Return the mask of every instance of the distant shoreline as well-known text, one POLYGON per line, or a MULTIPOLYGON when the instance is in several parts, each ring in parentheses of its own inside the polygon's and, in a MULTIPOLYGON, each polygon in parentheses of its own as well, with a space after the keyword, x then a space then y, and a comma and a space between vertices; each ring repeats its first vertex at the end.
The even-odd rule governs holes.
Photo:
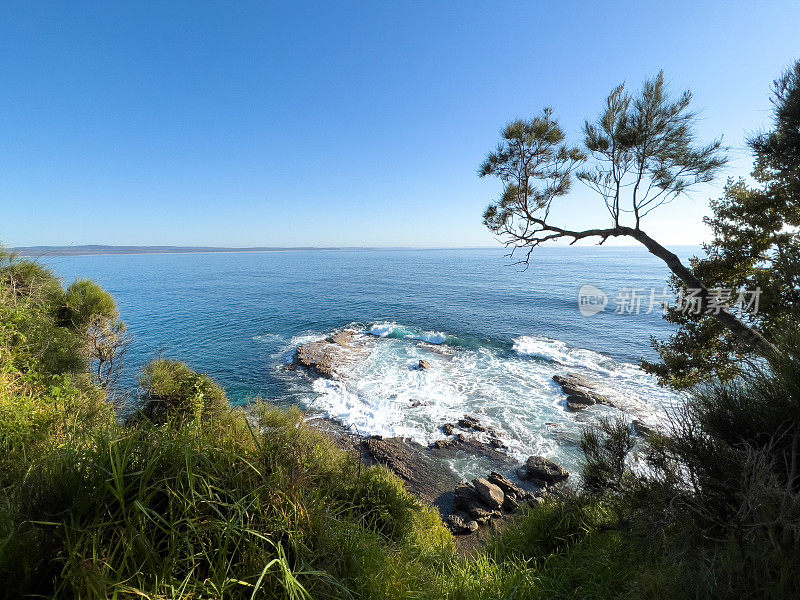
MULTIPOLYGON (((504 249, 500 246, 446 247, 309 247, 238 247, 146 246, 78 245, 74 246, 26 246, 9 248, 24 257, 73 256, 114 255, 194 254, 221 253, 259 253, 282 252, 339 251, 400 251, 405 250, 428 251, 455 250, 475 250, 504 249)), ((586 245, 574 246, 578 248, 594 247, 603 248, 640 247, 639 244, 617 244, 608 246, 586 245)), ((669 248, 698 248, 693 245, 676 245, 669 248)), ((552 248, 569 248, 573 246, 553 244, 552 248)))
MULTIPOLYGON (((115 255, 189 254, 218 253, 252 253, 285 252, 331 251, 407 250, 442 250, 455 248, 422 248, 400 247, 246 247, 242 248, 230 247, 201 247, 165 246, 116 246, 94 245, 82 245, 78 246, 28 246, 11 248, 11 250, 27 257, 60 256, 115 255)), ((458 249, 488 249, 492 247, 466 247, 458 249)))

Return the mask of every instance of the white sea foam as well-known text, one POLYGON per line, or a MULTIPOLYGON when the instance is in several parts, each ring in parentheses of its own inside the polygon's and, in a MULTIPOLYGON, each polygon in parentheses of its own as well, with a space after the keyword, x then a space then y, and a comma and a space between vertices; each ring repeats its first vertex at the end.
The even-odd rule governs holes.
MULTIPOLYGON (((521 459, 531 454, 540 454, 558 459, 569 468, 577 468, 581 456, 577 445, 582 425, 614 410, 599 406, 577 414, 564 410, 564 395, 552 379, 553 374, 573 371, 586 374, 631 414, 654 424, 664 417, 665 409, 676 402, 676 396, 657 386, 655 381, 637 367, 589 350, 573 348, 560 341, 528 336, 515 339, 512 352, 499 346, 455 347, 447 354, 434 347, 419 343, 423 339, 414 330, 391 323, 379 323, 361 329, 372 337, 374 346, 364 360, 354 365, 341 381, 318 379, 311 382, 293 373, 285 375, 297 381, 299 401, 309 409, 319 411, 365 435, 402 436, 427 444, 444 437, 439 428, 444 422, 453 422, 466 413, 475 415, 485 424, 498 431, 514 456, 521 459), (423 357, 432 365, 427 371, 415 367, 423 357)), ((466 462, 455 468, 464 476, 474 476, 474 464, 466 462)), ((317 334, 294 339, 293 345, 324 336, 317 334)))
POLYGON ((444 343, 447 339, 446 333, 435 331, 421 331, 411 328, 399 325, 393 322, 380 322, 372 325, 367 331, 370 334, 379 337, 392 337, 400 339, 411 339, 439 345, 444 343))

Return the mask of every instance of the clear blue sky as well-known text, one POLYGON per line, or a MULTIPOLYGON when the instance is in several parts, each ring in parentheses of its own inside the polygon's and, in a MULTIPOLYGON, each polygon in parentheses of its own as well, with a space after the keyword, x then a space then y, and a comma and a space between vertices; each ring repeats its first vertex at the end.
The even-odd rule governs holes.
MULTIPOLYGON (((743 136, 768 124, 769 84, 800 52, 800 1, 638 2, 364 2, 360 3, 232 2, 3 2, 0 8, 0 238, 6 245, 73 244, 468 246, 496 244, 480 223, 481 211, 498 190, 497 182, 479 180, 474 173, 486 152, 496 144, 500 127, 512 117, 531 115, 550 104, 576 142, 584 119, 596 115, 609 89, 624 80, 635 86, 662 67, 675 88, 691 87, 702 111, 701 134, 708 139, 723 133, 736 158, 727 173, 747 175, 750 163, 743 136)), ((709 196, 718 195, 718 186, 702 190, 654 215, 647 228, 667 243, 696 243, 704 236, 700 222, 709 196)), ((576 186, 564 209, 577 226, 604 224, 604 207, 589 191, 576 186)))

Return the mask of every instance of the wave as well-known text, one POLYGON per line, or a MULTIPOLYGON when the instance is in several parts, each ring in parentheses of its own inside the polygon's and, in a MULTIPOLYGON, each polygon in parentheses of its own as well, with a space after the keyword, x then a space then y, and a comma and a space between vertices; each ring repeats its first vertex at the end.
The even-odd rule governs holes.
POLYGON ((392 322, 381 322, 371 325, 367 331, 371 335, 384 338, 405 339, 412 339, 438 345, 444 344, 448 342, 455 342, 455 338, 442 332, 434 331, 421 331, 415 328, 405 326, 392 322))
MULTIPOLYGON (((301 405, 313 412, 320 412, 363 434, 409 437, 425 445, 445 436, 438 428, 446 422, 455 422, 464 414, 474 415, 484 424, 498 432, 514 457, 520 460, 531 454, 550 456, 570 468, 578 468, 582 460, 577 441, 586 423, 614 412, 611 407, 598 406, 589 411, 574 413, 565 410, 565 396, 552 379, 553 375, 573 371, 589 376, 601 391, 625 407, 625 412, 652 425, 662 423, 667 408, 674 404, 677 396, 657 385, 656 380, 635 365, 586 349, 573 347, 562 341, 541 336, 519 336, 510 341, 485 340, 438 331, 429 331, 390 321, 381 321, 365 324, 351 323, 346 328, 356 330, 369 351, 341 380, 309 379, 285 372, 301 405), (430 364, 430 369, 422 370, 415 368, 422 358, 430 364)), ((331 335, 329 331, 296 336, 289 347, 331 335)), ((476 465, 464 464, 453 468, 464 477, 479 474, 476 465)), ((282 357, 290 357, 289 348, 282 357)))
POLYGON ((572 347, 560 340, 538 336, 521 336, 513 340, 512 348, 515 353, 521 356, 527 356, 541 359, 553 363, 557 363, 571 367, 585 367, 600 372, 607 373, 616 369, 619 364, 613 359, 600 353, 585 349, 572 347))

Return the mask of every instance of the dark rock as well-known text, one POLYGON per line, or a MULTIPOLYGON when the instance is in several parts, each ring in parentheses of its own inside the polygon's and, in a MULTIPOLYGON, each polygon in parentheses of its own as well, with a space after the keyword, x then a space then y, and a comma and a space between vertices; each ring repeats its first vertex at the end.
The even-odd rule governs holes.
POLYGON ((497 511, 488 510, 484 505, 477 502, 473 502, 468 506, 467 511, 470 517, 477 522, 482 525, 490 521, 493 517, 497 515, 497 511))
POLYGON ((489 439, 489 442, 490 446, 495 449, 507 450, 508 446, 501 441, 500 439, 493 437, 489 439))
POLYGON ((478 530, 479 525, 475 520, 470 519, 468 515, 459 511, 452 514, 447 517, 447 522, 451 529, 455 533, 471 533, 478 530))
POLYGON ((482 502, 480 497, 472 485, 468 483, 459 483, 455 489, 453 502, 455 509, 468 509, 471 505, 482 502))
POLYGON ((582 410, 590 406, 597 404, 602 404, 610 406, 617 406, 597 390, 597 385, 581 375, 574 373, 569 373, 565 375, 554 375, 552 379, 561 387, 563 392, 568 396, 567 401, 567 407, 571 410, 582 410))
POLYGON ((298 366, 294 363, 290 363, 290 364, 285 365, 285 370, 290 371, 295 371, 297 367, 298 366))
POLYGON ((517 499, 524 500, 531 494, 520 487, 499 473, 492 471, 487 479, 492 483, 502 489, 506 496, 510 496, 517 501, 517 499))
POLYGON ((586 396, 571 395, 567 397, 566 404, 568 410, 575 411, 583 410, 597 403, 595 398, 591 398, 586 396))
POLYGON ((517 502, 516 498, 511 495, 506 495, 502 507, 504 511, 510 512, 514 512, 519 507, 519 503, 517 502))
POLYGON ((459 427, 466 429, 471 429, 480 432, 486 431, 486 427, 482 425, 478 419, 472 416, 468 415, 464 415, 458 422, 459 427))
POLYGON ((524 466, 516 471, 520 479, 531 481, 540 485, 551 485, 563 481, 569 476, 569 472, 559 465, 550 460, 540 456, 531 456, 527 460, 524 466))
POLYGON ((420 359, 418 363, 418 368, 422 370, 427 370, 431 368, 431 367, 430 363, 426 360, 422 359, 420 359))
POLYGON ((361 449, 368 459, 386 466, 405 481, 408 490, 425 501, 433 503, 453 489, 458 482, 458 478, 447 465, 433 457, 427 448, 408 439, 400 438, 388 438, 382 439, 373 437, 361 441, 361 449))
POLYGON ((505 499, 504 494, 501 488, 491 483, 487 479, 481 478, 476 478, 472 483, 474 489, 482 501, 488 508, 496 510, 501 508, 505 499))
POLYGON ((447 435, 452 435, 454 431, 455 425, 452 423, 446 423, 441 426, 441 431, 447 435))
POLYGON ((513 465, 513 461, 507 453, 487 443, 461 433, 453 437, 445 439, 438 440, 430 446, 433 455, 440 458, 451 459, 463 453, 486 458, 491 460, 498 466, 508 465, 509 467, 513 465))

